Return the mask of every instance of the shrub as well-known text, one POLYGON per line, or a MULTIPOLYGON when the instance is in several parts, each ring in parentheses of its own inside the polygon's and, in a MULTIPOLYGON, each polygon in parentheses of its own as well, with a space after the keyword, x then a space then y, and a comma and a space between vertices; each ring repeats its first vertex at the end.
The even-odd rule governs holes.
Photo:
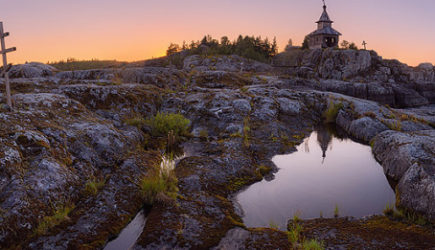
POLYGON ((302 226, 297 223, 293 223, 290 229, 287 233, 288 238, 289 242, 293 245, 297 243, 298 242, 300 238, 300 234, 302 230, 302 226))
POLYGON ((349 49, 354 50, 358 50, 358 48, 355 43, 352 42, 349 46, 349 49))
POLYGON ((301 49, 305 50, 308 49, 309 49, 309 37, 307 36, 306 35, 303 41, 301 49))
POLYGON ((35 235, 42 235, 46 234, 48 230, 56 226, 69 219, 68 214, 74 209, 74 205, 70 205, 72 206, 65 206, 61 207, 55 211, 53 215, 44 217, 37 227, 34 232, 35 235))
POLYGON ((300 212, 296 212, 293 217, 293 222, 295 223, 299 223, 301 221, 300 216, 300 212))
POLYGON ((258 168, 259 171, 262 176, 264 176, 271 172, 272 169, 269 167, 264 165, 260 165, 258 168))
POLYGON ((335 123, 338 113, 343 107, 343 104, 341 103, 334 103, 331 101, 328 107, 323 114, 323 118, 324 118, 326 123, 335 123))
POLYGON ((188 135, 188 130, 190 125, 190 121, 181 114, 167 113, 162 113, 158 112, 154 117, 149 118, 145 120, 145 124, 149 125, 151 128, 151 132, 153 136, 167 136, 170 131, 174 131, 173 132, 175 136, 184 136, 188 135))

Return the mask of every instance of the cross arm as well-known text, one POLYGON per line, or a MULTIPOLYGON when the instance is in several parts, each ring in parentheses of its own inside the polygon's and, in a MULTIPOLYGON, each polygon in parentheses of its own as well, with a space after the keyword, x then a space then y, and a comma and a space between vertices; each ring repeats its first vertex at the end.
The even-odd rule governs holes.
POLYGON ((8 32, 6 32, 2 34, 1 37, 4 38, 10 35, 10 33, 8 32))
POLYGON ((16 51, 16 47, 14 47, 4 50, 0 51, 0 54, 6 54, 7 53, 16 51))

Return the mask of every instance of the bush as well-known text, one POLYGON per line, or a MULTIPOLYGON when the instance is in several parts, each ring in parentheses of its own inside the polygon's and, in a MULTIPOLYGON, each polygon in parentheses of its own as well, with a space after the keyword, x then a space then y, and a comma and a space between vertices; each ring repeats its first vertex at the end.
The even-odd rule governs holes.
POLYGON ((309 49, 309 38, 310 37, 306 36, 303 41, 303 43, 301 49, 304 50, 309 49))
POLYGON ((272 168, 264 165, 260 165, 258 168, 258 170, 262 176, 264 176, 268 174, 272 171, 272 168))
POLYGON ((167 136, 171 130, 175 136, 184 136, 188 135, 189 131, 190 121, 181 114, 166 113, 162 113, 158 112, 155 117, 148 118, 144 123, 151 127, 151 134, 154 136, 167 136))
POLYGON ((343 108, 343 104, 341 103, 334 103, 331 101, 328 108, 327 109, 323 114, 323 118, 324 118, 326 123, 335 123, 339 110, 343 108))
POLYGON ((290 229, 287 233, 288 238, 289 242, 293 245, 297 244, 300 238, 300 235, 302 231, 302 226, 297 223, 293 223, 293 224, 290 229))

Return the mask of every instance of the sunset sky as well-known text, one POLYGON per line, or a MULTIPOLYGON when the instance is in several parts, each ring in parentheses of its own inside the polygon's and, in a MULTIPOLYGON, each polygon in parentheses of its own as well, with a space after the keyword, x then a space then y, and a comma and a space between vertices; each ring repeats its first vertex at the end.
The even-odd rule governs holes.
MULTIPOLYGON (((143 0, 0 0, 0 21, 4 22, 5 30, 12 34, 6 41, 8 47, 17 46, 17 52, 7 54, 11 63, 22 63, 26 61, 55 61, 73 57, 79 59, 114 59, 122 61, 135 61, 164 55, 170 42, 180 43, 201 39, 206 33, 216 38, 226 35, 233 40, 238 34, 259 36, 272 38, 276 36, 281 51, 290 37, 296 45, 301 43, 305 35, 313 31, 322 11, 322 0, 143 0)), ((385 58, 394 58, 413 66, 423 62, 435 63, 435 0, 327 0, 329 15, 334 22, 334 28, 343 34, 342 39, 353 41, 360 46, 363 40, 367 41, 369 49, 375 50, 385 58)))

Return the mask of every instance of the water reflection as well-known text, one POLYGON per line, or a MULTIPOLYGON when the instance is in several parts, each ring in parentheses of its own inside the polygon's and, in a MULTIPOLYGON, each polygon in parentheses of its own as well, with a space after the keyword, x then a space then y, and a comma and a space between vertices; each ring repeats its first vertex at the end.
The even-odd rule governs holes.
POLYGON ((122 230, 119 236, 115 239, 111 241, 105 246, 104 250, 118 250, 123 249, 127 250, 132 248, 139 237, 141 235, 146 222, 146 218, 145 211, 141 210, 136 216, 128 225, 127 227, 122 230))
MULTIPOLYGON (((116 239, 112 240, 105 246, 104 250, 111 250, 132 249, 137 240, 142 233, 146 223, 146 211, 149 211, 150 207, 146 207, 138 213, 134 219, 123 229, 116 239)), ((181 151, 173 152, 162 154, 162 160, 160 166, 160 176, 168 176, 175 168, 179 161, 186 157, 186 154, 181 151)))
POLYGON ((341 216, 351 216, 360 217, 372 214, 380 214, 387 203, 394 203, 394 193, 385 176, 381 167, 372 156, 370 147, 353 141, 345 137, 340 131, 336 132, 330 127, 319 127, 297 148, 297 152, 287 155, 277 155, 272 160, 280 169, 274 180, 269 182, 264 180, 251 186, 236 197, 244 212, 243 220, 248 227, 268 227, 272 222, 284 230, 287 220, 297 213, 303 218, 318 218, 321 211, 324 217, 333 217, 334 207, 338 205, 341 216))
MULTIPOLYGON (((332 134, 325 128, 327 127, 319 127, 317 131, 317 140, 322 150, 322 159, 323 157, 322 163, 323 163, 326 157, 326 153, 329 145, 331 145, 331 151, 332 149, 332 134)), ((306 140, 306 144, 308 144, 309 140, 306 140)))

